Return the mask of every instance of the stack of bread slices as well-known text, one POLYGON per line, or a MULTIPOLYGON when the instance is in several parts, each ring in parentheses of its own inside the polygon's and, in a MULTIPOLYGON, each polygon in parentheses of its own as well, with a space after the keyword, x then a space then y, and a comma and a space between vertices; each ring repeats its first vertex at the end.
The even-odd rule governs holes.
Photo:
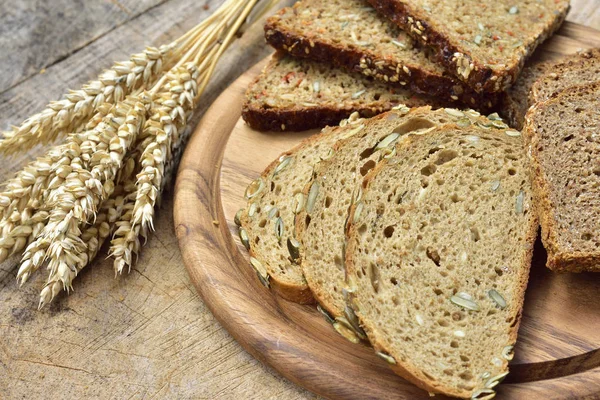
POLYGON ((541 0, 514 6, 503 0, 482 1, 484 11, 473 14, 463 8, 472 2, 426 2, 418 0, 334 0, 327 2, 304 0, 270 18, 265 27, 267 41, 279 50, 247 92, 243 115, 252 128, 269 130, 304 129, 330 125, 275 159, 244 192, 248 203, 234 218, 259 280, 283 298, 303 304, 315 304, 337 332, 350 341, 366 343, 400 375, 428 391, 463 398, 492 399, 495 387, 506 376, 517 336, 534 244, 540 223, 550 269, 565 271, 600 271, 600 111, 596 104, 600 88, 599 51, 584 51, 556 63, 530 65, 520 74, 525 58, 560 25, 568 9, 568 1, 541 0), (513 29, 512 43, 497 44, 493 37, 502 29, 513 29), (499 101, 509 125, 496 112, 486 116, 473 108, 489 110, 499 101))

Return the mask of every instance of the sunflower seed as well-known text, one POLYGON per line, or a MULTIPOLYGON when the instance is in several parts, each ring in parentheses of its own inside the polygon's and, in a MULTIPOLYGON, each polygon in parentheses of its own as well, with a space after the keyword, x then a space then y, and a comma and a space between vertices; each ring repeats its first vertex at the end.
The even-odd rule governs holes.
POLYGON ((317 305, 317 310, 321 313, 330 324, 334 324, 335 323, 335 319, 325 310, 322 308, 320 304, 317 305))
POLYGON ((485 380, 491 376, 491 373, 486 371, 487 372, 485 372, 481 375, 481 379, 484 380, 485 380))
POLYGON ((471 125, 471 122, 469 118, 462 118, 457 121, 457 125, 462 128, 467 127, 471 125))
POLYGON ((517 6, 512 6, 509 10, 509 14, 510 14, 514 15, 519 13, 519 10, 517 6))
POLYGON ((390 149, 389 147, 381 150, 382 159, 388 159, 394 157, 397 153, 395 146, 390 149))
POLYGON ((340 138, 341 139, 345 139, 353 136, 362 130, 365 126, 363 123, 355 128, 349 130, 343 134, 340 138))
POLYGON ((488 400, 492 399, 495 395, 494 391, 490 389, 484 388, 485 389, 481 389, 474 391, 471 397, 471 400, 488 400))
POLYGON ((496 120, 492 121, 492 126, 493 126, 499 129, 504 129, 508 128, 508 125, 505 123, 499 120, 496 120))
POLYGON ((357 336, 354 331, 349 328, 341 323, 336 321, 333 324, 334 329, 342 336, 351 342, 355 344, 356 344, 360 343, 360 339, 357 336))
POLYGON ((352 221, 353 223, 357 221, 360 217, 361 214, 364 207, 364 205, 362 202, 358 202, 355 207, 355 208, 352 221))
POLYGON ((490 114, 489 114, 487 118, 490 120, 495 121, 493 120, 501 121, 502 119, 497 112, 495 112, 490 114))
POLYGON ((295 238, 291 237, 289 237, 287 241, 287 246, 291 259, 296 263, 300 258, 300 244, 295 238))
POLYGON ((464 112, 468 117, 473 118, 478 118, 481 114, 478 112, 472 109, 467 109, 469 110, 465 110, 464 112))
POLYGON ((524 205, 523 206, 524 200, 524 193, 523 191, 519 191, 521 192, 517 195, 515 208, 517 214, 522 214, 524 205))
POLYGON ((454 336, 461 338, 464 338, 466 335, 464 331, 458 330, 453 332, 454 336))
POLYGON ((514 130, 509 129, 505 131, 505 134, 512 137, 517 137, 521 136, 521 133, 519 131, 515 130, 514 130))
POLYGON ((487 380, 484 386, 489 389, 491 389, 498 385, 508 374, 509 372, 507 371, 503 373, 502 373, 487 380))
POLYGON ((299 213, 304 209, 305 201, 305 197, 302 193, 298 193, 294 195, 294 204, 293 211, 294 209, 294 214, 298 214, 299 213))
POLYGON ((245 229, 241 228, 239 230, 239 236, 242 243, 247 250, 249 250, 250 249, 249 238, 247 233, 245 229))
POLYGON ((249 207, 248 213, 248 217, 252 218, 255 214, 257 209, 257 203, 252 203, 249 207))
POLYGON ((495 357, 491 359, 491 364, 496 366, 501 367, 503 363, 502 364, 502 360, 496 357, 495 357))
POLYGON ((319 81, 315 81, 313 84, 313 90, 315 93, 319 93, 320 91, 320 83, 319 81))
POLYGON ((386 148, 395 142, 400 137, 400 133, 392 133, 387 136, 379 142, 375 148, 375 151, 385 148, 386 148))
POLYGON ((415 318, 417 323, 422 326, 424 325, 424 321, 421 315, 419 314, 417 314, 415 318))
POLYGON ((505 300, 496 290, 492 289, 491 288, 488 292, 488 296, 502 309, 504 309, 507 305, 507 304, 505 300))
POLYGON ((481 35, 476 35, 474 39, 474 43, 478 45, 482 44, 481 43, 482 37, 481 35))
POLYGON ((333 148, 330 148, 326 154, 324 156, 320 157, 322 161, 323 160, 327 160, 331 158, 334 154, 334 152, 333 148))
POLYGON ((392 365, 396 365, 397 363, 395 359, 389 355, 383 352, 376 352, 377 356, 378 356, 384 360, 388 363, 392 365))
POLYGON ((359 323, 359 321, 354 311, 350 306, 346 305, 344 309, 344 314, 346 318, 359 337, 360 338, 364 340, 366 340, 366 334, 362 328, 359 323))
POLYGON ((241 226, 241 221, 240 219, 244 210, 242 207, 241 209, 239 209, 235 215, 234 219, 234 223, 238 226, 241 226))
POLYGON ((273 176, 275 176, 286 168, 292 163, 293 159, 293 157, 291 156, 283 156, 280 163, 275 169, 273 173, 273 176))
POLYGON ((500 186, 500 181, 493 181, 491 184, 491 190, 493 191, 497 191, 500 186))
POLYGON ((468 135, 464 138, 470 142, 475 143, 479 142, 480 138, 479 136, 472 135, 468 135))
POLYGON ((455 117, 459 118, 464 117, 464 113, 461 111, 456 109, 450 108, 445 108, 444 111, 448 114, 455 117))
POLYGON ((478 24, 478 28, 482 31, 486 30, 485 29, 484 25, 483 24, 479 22, 478 24))
POLYGON ((262 191, 265 186, 265 184, 262 178, 259 178, 250 183, 250 184, 247 188, 245 194, 245 199, 249 199, 254 197, 262 191))
POLYGON ((406 44, 403 43, 396 40, 392 40, 392 43, 398 47, 402 49, 405 49, 407 47, 406 44))
POLYGON ((509 361, 513 359, 514 355, 513 351, 514 347, 515 346, 510 345, 503 347, 502 354, 503 358, 504 358, 509 361))
POLYGON ((479 311, 480 309, 477 303, 473 301, 465 299, 461 297, 457 296, 451 296, 450 301, 456 305, 469 310, 475 311, 479 311))
POLYGON ((314 181, 309 190, 309 191, 306 203, 306 210, 309 215, 313 210, 315 205, 316 199, 319 193, 319 183, 314 181))
POLYGON ((472 301, 473 300, 472 296, 465 292, 459 292, 455 295, 464 299, 472 301))
POLYGON ((282 240, 281 239, 284 233, 284 225, 283 221, 281 217, 278 217, 275 223, 275 228, 274 226, 275 232, 275 234, 278 240, 282 240))
POLYGON ((358 187, 358 188, 354 190, 354 193, 352 199, 352 204, 353 204, 360 201, 362 198, 363 192, 361 187, 358 187))
POLYGON ((269 287, 270 287, 269 280, 269 276, 267 271, 262 264, 262 263, 255 258, 254 257, 250 257, 250 263, 255 270, 259 279, 264 286, 269 287))
POLYGON ((366 92, 366 90, 363 90, 356 92, 352 94, 351 98, 353 99, 357 99, 366 92))
POLYGON ((279 217, 280 213, 278 207, 274 206, 269 210, 268 214, 268 218, 271 220, 277 217, 279 217))

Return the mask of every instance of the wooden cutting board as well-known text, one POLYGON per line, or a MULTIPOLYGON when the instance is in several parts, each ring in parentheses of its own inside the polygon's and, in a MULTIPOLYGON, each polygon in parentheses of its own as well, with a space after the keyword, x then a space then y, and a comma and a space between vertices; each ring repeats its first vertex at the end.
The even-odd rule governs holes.
MULTIPOLYGON (((175 195, 175 224, 181 250, 190 276, 200 294, 218 320, 251 354, 297 384, 328 398, 429 399, 428 394, 392 373, 384 361, 375 356, 368 346, 351 344, 336 333, 313 306, 301 306, 276 297, 260 284, 248 263, 247 253, 239 241, 233 217, 237 210, 245 205, 243 194, 246 187, 277 156, 314 132, 263 133, 252 130, 240 119, 240 112, 245 88, 261 69, 263 61, 244 74, 219 97, 201 121, 188 146, 180 166, 175 195)), ((540 399, 596 397, 600 392, 600 274, 555 274, 545 268, 545 252, 538 242, 526 295, 524 312, 510 375, 498 391, 498 398, 540 399)), ((553 59, 583 48, 600 47, 600 31, 566 22, 561 31, 534 54, 537 59, 553 59)))

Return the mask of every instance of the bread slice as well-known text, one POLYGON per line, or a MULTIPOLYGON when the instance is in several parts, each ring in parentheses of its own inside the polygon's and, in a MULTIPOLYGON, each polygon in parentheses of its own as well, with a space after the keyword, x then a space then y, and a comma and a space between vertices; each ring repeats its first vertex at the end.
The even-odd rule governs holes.
POLYGON ((592 83, 600 80, 600 49, 592 49, 566 57, 563 61, 553 65, 548 71, 533 84, 530 93, 530 104, 544 101, 554 96, 567 88, 588 83, 592 83))
POLYGON ((479 92, 502 92, 514 83, 526 60, 542 42, 550 36, 561 26, 569 9, 569 0, 539 0, 533 1, 491 0, 436 1, 424 0, 368 0, 381 14, 391 19, 420 43, 434 47, 438 61, 459 79, 479 92))
MULTIPOLYGON (((302 243, 302 271, 314 296, 323 309, 329 313, 331 317, 343 323, 352 320, 344 296, 345 277, 344 264, 345 236, 345 225, 351 203, 361 197, 359 185, 365 175, 383 157, 389 157, 395 143, 402 135, 430 130, 434 127, 451 123, 458 123, 464 126, 480 124, 489 130, 495 124, 500 127, 508 127, 501 121, 491 121, 472 110, 440 109, 433 112, 429 106, 410 110, 401 108, 373 118, 358 126, 359 132, 346 139, 340 141, 334 146, 332 156, 320 162, 315 169, 314 178, 304 189, 304 193, 307 198, 307 206, 304 211, 298 214, 296 222, 296 238, 302 243)), ((514 135, 519 135, 517 131, 512 131, 514 135)))
POLYGON ((527 115, 524 133, 529 140, 534 170, 534 185, 538 210, 542 231, 542 241, 548 253, 547 266, 552 270, 577 272, 584 271, 600 271, 600 110, 597 105, 600 94, 600 82, 592 84, 566 89, 554 98, 533 107, 527 115))
POLYGON ((277 49, 283 50, 295 56, 331 63, 339 67, 359 72, 390 84, 405 86, 414 92, 430 95, 443 101, 459 101, 472 108, 491 108, 498 98, 492 96, 480 95, 446 72, 444 68, 429 59, 426 53, 405 33, 388 20, 381 18, 365 0, 303 0, 297 2, 293 7, 284 9, 268 19, 265 25, 265 34, 267 42, 277 49))
POLYGON ((249 185, 244 195, 248 202, 247 207, 236 214, 236 221, 240 226, 240 239, 249 251, 251 263, 262 283, 284 298, 300 303, 313 303, 313 298, 300 267, 299 249, 294 236, 295 215, 303 208, 304 200, 301 191, 311 178, 314 166, 323 158, 327 157, 336 142, 356 132, 355 124, 362 124, 361 120, 356 112, 347 120, 343 120, 338 127, 328 127, 318 134, 311 136, 289 151, 285 152, 268 166, 261 175, 249 185))
POLYGON ((513 128, 520 130, 522 129, 526 113, 532 104, 530 98, 530 91, 536 81, 546 73, 549 68, 550 63, 541 62, 536 64, 525 66, 514 85, 509 88, 503 95, 501 110, 501 114, 513 128))
POLYGON ((362 200, 354 204, 351 210, 346 258, 347 283, 352 306, 375 350, 399 374, 427 391, 465 398, 490 398, 494 387, 506 374, 516 339, 537 227, 532 205, 532 193, 527 156, 520 138, 506 135, 506 131, 492 131, 476 127, 462 128, 444 126, 423 135, 410 135, 396 145, 397 155, 378 164, 365 178, 362 200))
POLYGON ((405 89, 391 87, 357 73, 347 72, 334 66, 305 59, 297 59, 283 53, 276 53, 262 72, 248 88, 241 116, 253 128, 259 130, 282 131, 287 130, 296 131, 335 125, 354 112, 358 112, 362 117, 370 117, 389 110, 393 107, 402 104, 412 107, 439 103, 435 100, 423 95, 416 95, 405 89))

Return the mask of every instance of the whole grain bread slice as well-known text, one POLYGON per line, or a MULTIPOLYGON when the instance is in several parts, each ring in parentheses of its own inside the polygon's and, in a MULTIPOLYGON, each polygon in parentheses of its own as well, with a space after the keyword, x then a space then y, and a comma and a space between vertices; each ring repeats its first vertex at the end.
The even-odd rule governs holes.
POLYGON ((358 112, 362 117, 370 117, 389 110, 395 106, 402 104, 413 107, 439 103, 436 99, 412 93, 407 89, 391 87, 358 73, 349 72, 325 63, 321 63, 306 59, 298 59, 281 52, 274 54, 261 73, 247 89, 241 116, 253 129, 275 131, 296 131, 323 127, 329 125, 336 125, 354 112, 358 112))
POLYGON ((540 62, 535 64, 526 66, 521 73, 513 86, 506 90, 502 99, 501 114, 513 128, 521 130, 523 126, 526 114, 532 104, 530 97, 530 92, 535 82, 547 72, 551 65, 551 63, 540 62))
POLYGON ((500 92, 511 86, 516 80, 526 60, 542 42, 552 35, 562 24, 569 9, 569 0, 544 0, 515 2, 514 0, 473 0, 451 1, 409 0, 368 0, 381 14, 393 21, 418 41, 435 49, 437 60, 459 79, 478 92, 500 92))
POLYGON ((523 134, 529 139, 534 171, 534 185, 543 243, 548 253, 547 266, 553 270, 574 272, 587 271, 600 271, 600 110, 597 105, 600 94, 600 82, 574 87, 563 91, 554 98, 533 107, 527 115, 523 134))
POLYGON ((600 49, 591 49, 566 57, 561 62, 556 63, 534 82, 530 92, 529 103, 533 104, 544 101, 554 96, 569 87, 592 83, 600 80, 600 49))
POLYGON ((338 127, 327 127, 320 133, 311 136, 289 151, 285 152, 270 164, 257 179, 250 183, 245 193, 248 203, 245 209, 238 211, 236 222, 240 227, 239 232, 241 241, 250 253, 250 262, 261 282, 286 299, 300 303, 313 303, 313 298, 300 267, 299 246, 294 235, 295 215, 304 207, 304 199, 301 192, 306 184, 311 178, 314 166, 323 158, 327 156, 335 143, 339 140, 353 134, 356 130, 354 126, 362 121, 355 112, 349 119, 342 121, 338 127))
MULTIPOLYGON (((304 192, 307 199, 307 205, 303 212, 299 213, 296 220, 296 238, 302 243, 302 271, 315 298, 321 306, 338 324, 333 326, 343 335, 353 341, 357 341, 361 336, 361 332, 354 322, 351 311, 347 306, 344 289, 345 285, 344 257, 345 247, 345 226, 350 205, 361 198, 360 182, 370 169, 383 157, 391 157, 394 144, 401 136, 411 133, 423 132, 444 124, 458 124, 462 126, 479 125, 486 129, 508 128, 501 120, 489 120, 473 110, 441 109, 433 111, 428 107, 411 109, 401 107, 388 113, 372 118, 357 127, 358 132, 346 139, 337 142, 333 148, 332 155, 317 165, 311 182, 306 185, 304 192), (354 332, 347 332, 347 327, 355 327, 354 332)), ((513 135, 520 135, 515 131, 511 131, 513 135)))
POLYGON ((444 101, 459 101, 471 108, 490 109, 499 99, 495 96, 480 94, 445 71, 443 67, 430 60, 426 51, 418 46, 410 37, 391 22, 379 16, 366 0, 303 0, 297 2, 293 7, 285 8, 267 20, 264 28, 267 42, 276 48, 287 52, 297 57, 309 58, 318 61, 330 63, 348 70, 355 71, 393 85, 404 86, 414 92, 429 95, 444 101))
POLYGON ((532 193, 527 156, 520 138, 506 135, 504 131, 491 131, 475 127, 463 128, 444 126, 423 135, 408 135, 396 145, 396 155, 379 163, 364 179, 362 200, 353 205, 349 219, 346 259, 347 284, 352 307, 376 352, 399 374, 427 391, 465 398, 490 398, 494 388, 506 375, 516 339, 537 227, 532 205, 532 193))

